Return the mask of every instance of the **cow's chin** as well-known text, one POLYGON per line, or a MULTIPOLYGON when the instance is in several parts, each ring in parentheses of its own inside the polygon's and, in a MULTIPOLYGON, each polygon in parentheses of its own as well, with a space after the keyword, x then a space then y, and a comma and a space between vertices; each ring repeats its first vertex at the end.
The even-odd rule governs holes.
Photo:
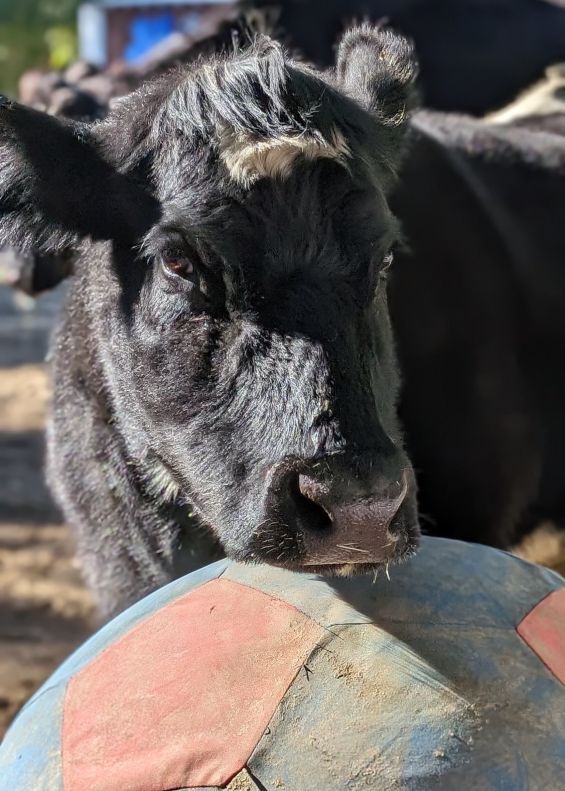
POLYGON ((326 577, 348 578, 354 576, 370 574, 376 576, 381 572, 388 574, 388 567, 401 563, 416 553, 419 543, 420 530, 417 523, 404 528, 401 532, 397 533, 387 545, 380 550, 367 551, 363 558, 352 558, 352 551, 344 552, 342 556, 334 549, 325 556, 321 554, 309 555, 305 553, 298 557, 279 558, 275 559, 271 556, 264 556, 260 553, 254 553, 242 558, 245 562, 262 563, 298 572, 313 574, 326 577))
POLYGON ((379 560, 354 562, 349 560, 342 562, 335 561, 324 563, 315 561, 309 562, 303 562, 294 566, 296 570, 326 577, 348 578, 361 575, 371 574, 376 576, 382 571, 388 575, 388 567, 401 563, 413 555, 417 549, 418 541, 414 540, 401 551, 391 554, 388 558, 379 560))
POLYGON ((336 563, 317 563, 304 563, 300 568, 302 571, 328 577, 348 578, 365 574, 378 574, 380 570, 386 569, 387 562, 372 563, 362 562, 358 563, 354 562, 336 563))

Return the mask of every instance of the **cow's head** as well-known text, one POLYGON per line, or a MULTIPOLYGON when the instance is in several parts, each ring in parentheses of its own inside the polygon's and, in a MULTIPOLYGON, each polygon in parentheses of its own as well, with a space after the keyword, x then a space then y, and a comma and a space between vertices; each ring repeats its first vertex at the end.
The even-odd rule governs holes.
POLYGON ((370 569, 406 555, 414 548, 418 533, 413 472, 403 449, 396 411, 398 380, 386 299, 386 279, 399 229, 386 201, 400 157, 415 69, 410 46, 394 33, 364 27, 349 32, 341 43, 335 72, 321 74, 289 59, 278 44, 262 37, 246 52, 178 69, 117 103, 107 120, 92 127, 71 125, 6 102, 0 111, 1 181, 1 242, 51 251, 90 236, 78 269, 91 304, 90 317, 105 368, 116 423, 134 460, 142 466, 146 489, 156 498, 182 498, 215 531, 232 557, 337 573, 370 569))

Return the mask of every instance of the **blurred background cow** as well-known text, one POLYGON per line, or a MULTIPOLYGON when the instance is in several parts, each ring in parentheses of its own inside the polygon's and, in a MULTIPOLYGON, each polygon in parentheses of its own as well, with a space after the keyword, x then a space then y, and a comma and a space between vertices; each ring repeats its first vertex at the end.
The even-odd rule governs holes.
MULTIPOLYGON (((414 39, 420 65, 419 95, 425 107, 438 111, 469 114, 486 121, 422 113, 413 127, 413 144, 393 207, 404 224, 405 244, 398 250, 390 296, 405 384, 401 413, 408 427, 408 444, 419 478, 424 529, 508 547, 522 539, 518 552, 563 569, 565 553, 560 527, 565 523, 565 410, 565 384, 559 363, 565 348, 562 212, 564 167, 562 102, 565 80, 560 62, 565 60, 565 9, 559 0, 333 0, 321 4, 304 0, 180 1, 93 0, 88 3, 5 2, 0 12, 0 90, 31 106, 64 117, 92 122, 105 116, 111 103, 149 77, 205 54, 244 43, 256 32, 272 32, 293 51, 324 68, 333 61, 335 43, 348 22, 366 18, 392 26, 414 39)), ((61 256, 21 256, 11 250, 0 254, 0 280, 19 289, 0 289, 0 473, 0 593, 5 599, 0 621, 0 705, 8 717, 57 660, 88 630, 91 605, 71 561, 72 547, 42 481, 42 420, 48 391, 42 361, 61 293, 51 290, 72 272, 73 250, 61 256), (38 302, 28 296, 48 291, 38 302)))

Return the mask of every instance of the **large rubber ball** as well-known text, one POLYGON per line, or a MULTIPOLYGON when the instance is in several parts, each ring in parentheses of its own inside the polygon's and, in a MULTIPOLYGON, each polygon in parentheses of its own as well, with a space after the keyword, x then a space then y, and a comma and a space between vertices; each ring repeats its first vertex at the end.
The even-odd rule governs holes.
POLYGON ((124 612, 81 647, 30 700, 12 726, 0 751, 0 788, 4 791, 161 791, 220 788, 271 791, 359 791, 367 789, 557 791, 565 787, 565 579, 494 549, 426 537, 416 558, 377 576, 336 581, 265 566, 246 566, 223 561, 175 582, 124 612))

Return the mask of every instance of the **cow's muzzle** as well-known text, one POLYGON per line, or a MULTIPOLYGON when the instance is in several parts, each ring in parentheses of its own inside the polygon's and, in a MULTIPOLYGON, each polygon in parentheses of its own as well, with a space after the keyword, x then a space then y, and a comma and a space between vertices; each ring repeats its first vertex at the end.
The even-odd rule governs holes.
POLYGON ((295 532, 300 551, 292 559, 280 558, 282 565, 323 573, 357 573, 398 560, 411 552, 416 546, 419 533, 416 514, 414 476, 410 467, 401 467, 397 475, 357 475, 343 469, 343 465, 331 459, 310 464, 305 468, 297 464, 280 465, 271 477, 270 486, 272 497, 274 520, 281 530, 286 528, 295 532))

